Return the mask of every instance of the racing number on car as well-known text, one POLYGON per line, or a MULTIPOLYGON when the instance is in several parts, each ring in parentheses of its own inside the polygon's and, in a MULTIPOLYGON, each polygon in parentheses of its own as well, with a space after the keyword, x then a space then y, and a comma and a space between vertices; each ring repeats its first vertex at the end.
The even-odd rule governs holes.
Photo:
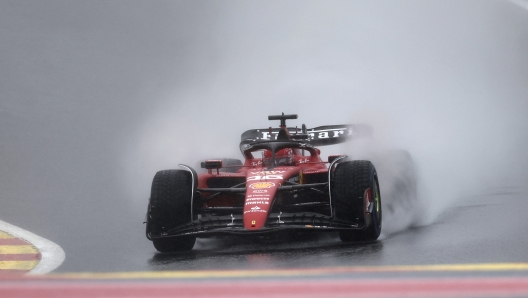
POLYGON ((247 181, 261 180, 265 180, 267 179, 271 180, 278 179, 283 179, 283 176, 281 175, 266 175, 260 176, 261 175, 257 176, 253 176, 247 177, 247 181))

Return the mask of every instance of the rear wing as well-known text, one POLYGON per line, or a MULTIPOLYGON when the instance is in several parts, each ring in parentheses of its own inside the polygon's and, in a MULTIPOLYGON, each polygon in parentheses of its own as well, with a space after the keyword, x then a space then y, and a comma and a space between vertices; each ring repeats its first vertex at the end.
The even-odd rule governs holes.
MULTIPOLYGON (((305 130, 308 137, 302 142, 315 146, 320 146, 333 145, 349 141, 353 138, 365 136, 370 136, 372 133, 372 129, 369 125, 363 124, 350 124, 346 125, 335 125, 321 126, 305 130)), ((280 128, 275 128, 269 129, 254 129, 245 131, 241 136, 241 144, 263 140, 276 140, 279 132, 280 128)), ((288 127, 287 129, 294 140, 296 135, 302 135, 302 130, 296 127, 288 127)))

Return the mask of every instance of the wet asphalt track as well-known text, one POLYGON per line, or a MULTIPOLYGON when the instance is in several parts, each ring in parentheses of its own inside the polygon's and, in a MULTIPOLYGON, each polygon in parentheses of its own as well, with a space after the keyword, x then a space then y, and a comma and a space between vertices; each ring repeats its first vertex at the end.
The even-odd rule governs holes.
POLYGON ((239 240, 235 239, 225 240, 201 240, 198 247, 192 253, 171 255, 155 254, 149 258, 147 268, 151 270, 218 269, 260 269, 320 267, 335 266, 368 266, 434 264, 509 262, 526 262, 528 258, 528 240, 524 236, 528 227, 528 223, 523 210, 517 214, 517 219, 499 220, 498 214, 513 216, 516 212, 507 211, 511 205, 527 205, 523 197, 506 197, 493 196, 484 204, 463 206, 452 210, 440 218, 438 222, 429 226, 410 229, 394 235, 390 235, 374 243, 349 244, 340 242, 336 235, 309 236, 301 240, 291 239, 264 240, 256 239, 239 240))
POLYGON ((528 262, 528 238, 525 233, 528 229, 528 218, 526 214, 528 203, 524 194, 506 192, 499 194, 490 194, 476 199, 478 203, 470 200, 465 204, 451 209, 444 214, 432 225, 407 229, 399 233, 387 236, 376 242, 351 244, 340 242, 337 236, 332 234, 295 239, 262 240, 258 239, 201 240, 195 250, 187 254, 151 254, 143 269, 152 270, 221 269, 259 269, 331 267, 344 266, 371 266, 488 263, 528 262))
MULTIPOLYGON (((104 272, 182 270, 259 270, 370 266, 457 264, 505 263, 527 262, 528 258, 528 238, 526 234, 528 227, 528 200, 521 188, 508 188, 464 200, 461 205, 449 209, 431 225, 411 228, 392 235, 384 236, 375 242, 350 244, 341 242, 336 234, 323 234, 271 239, 251 238, 199 239, 194 249, 188 253, 162 254, 157 252, 143 234, 143 226, 139 217, 125 229, 122 235, 114 229, 105 234, 90 222, 77 222, 76 229, 66 229, 57 234, 53 232, 60 227, 42 227, 33 218, 13 219, 26 228, 39 230, 42 235, 57 235, 51 239, 62 246, 66 253, 66 260, 56 272, 104 272), (97 234, 101 237, 86 237, 97 234)), ((527 270, 515 271, 442 271, 394 273, 384 272, 353 274, 353 277, 406 275, 419 276, 426 274, 435 276, 468 275, 528 275, 527 270)), ((134 214, 122 213, 118 216, 110 216, 99 220, 125 228, 134 214)), ((49 202, 35 201, 34 205, 42 202, 44 208, 49 202)), ((57 222, 62 222, 58 216, 57 222)))

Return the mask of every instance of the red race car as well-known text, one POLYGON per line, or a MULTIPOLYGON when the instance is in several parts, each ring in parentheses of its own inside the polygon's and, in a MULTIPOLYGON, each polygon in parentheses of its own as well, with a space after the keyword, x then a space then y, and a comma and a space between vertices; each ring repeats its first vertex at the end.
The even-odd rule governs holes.
POLYGON ((349 160, 346 155, 330 155, 326 161, 321 159, 320 150, 314 147, 341 143, 359 135, 370 134, 370 127, 363 125, 341 125, 323 126, 309 129, 303 124, 301 130, 286 126, 286 119, 297 119, 297 115, 285 115, 268 116, 268 120, 280 120, 280 128, 258 129, 248 130, 242 134, 240 148, 245 160, 227 159, 207 160, 200 165, 207 171, 199 175, 190 166, 180 165, 182 169, 165 170, 157 172, 153 180, 146 221, 146 235, 159 252, 187 251, 192 249, 197 237, 207 237, 227 235, 262 235, 284 231, 338 231, 342 241, 373 241, 379 237, 382 223, 382 215, 378 177, 374 165, 368 160, 349 160))

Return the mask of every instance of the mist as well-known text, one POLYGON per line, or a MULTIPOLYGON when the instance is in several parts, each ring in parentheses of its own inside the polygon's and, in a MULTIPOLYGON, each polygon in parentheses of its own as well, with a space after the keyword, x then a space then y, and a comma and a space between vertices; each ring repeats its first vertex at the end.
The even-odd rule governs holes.
MULTIPOLYGON (((355 158, 364 158, 370 151, 400 149, 410 152, 417 171, 419 208, 402 222, 388 217, 383 229, 392 233, 413 225, 431 224, 444 211, 477 196, 505 188, 522 189, 527 182, 528 108, 528 10, 510 1, 264 1, 260 2, 154 1, 4 1, 0 3, 0 91, 0 178, 1 218, 54 240, 73 239, 64 250, 84 246, 88 239, 101 239, 101 252, 119 248, 105 246, 105 238, 117 237, 125 244, 136 238, 147 246, 141 223, 146 210, 152 179, 157 170, 176 168, 179 163, 195 166, 201 159, 222 157, 241 158, 238 145, 242 131, 274 125, 266 116, 281 113, 300 115, 292 124, 312 126, 366 122, 374 128, 373 138, 339 146, 321 148, 324 155, 344 152, 355 158), (80 232, 87 222, 93 228, 80 232)), ((90 266, 68 258, 66 266, 90 266)), ((107 258, 110 267, 113 258, 127 258, 117 252, 107 258)))
MULTIPOLYGON (((250 128, 263 128, 276 124, 267 121, 267 115, 283 112, 300 114, 294 125, 305 123, 310 127, 329 124, 366 123, 374 127, 374 136, 368 140, 358 140, 346 145, 321 148, 324 154, 346 153, 355 158, 368 158, 372 152, 395 149, 406 150, 412 155, 417 172, 419 205, 416 209, 386 217, 384 228, 392 233, 413 225, 430 224, 444 211, 473 196, 488 193, 495 188, 521 186, 526 179, 527 155, 522 148, 527 144, 527 136, 521 132, 527 125, 528 99, 527 95, 528 61, 525 51, 528 41, 528 12, 509 2, 456 2, 442 3, 420 2, 341 2, 321 3, 317 2, 257 3, 235 3, 225 5, 215 26, 216 36, 220 37, 215 73, 187 88, 176 88, 168 93, 165 100, 139 130, 136 146, 132 146, 124 162, 136 159, 143 164, 127 163, 132 174, 140 167, 144 175, 135 175, 135 185, 143 185, 142 193, 149 194, 145 182, 158 170, 176 167, 179 162, 194 166, 199 159, 224 157, 241 157, 237 147, 240 133, 250 128)), ((382 197, 391 200, 389 192, 382 197)))

